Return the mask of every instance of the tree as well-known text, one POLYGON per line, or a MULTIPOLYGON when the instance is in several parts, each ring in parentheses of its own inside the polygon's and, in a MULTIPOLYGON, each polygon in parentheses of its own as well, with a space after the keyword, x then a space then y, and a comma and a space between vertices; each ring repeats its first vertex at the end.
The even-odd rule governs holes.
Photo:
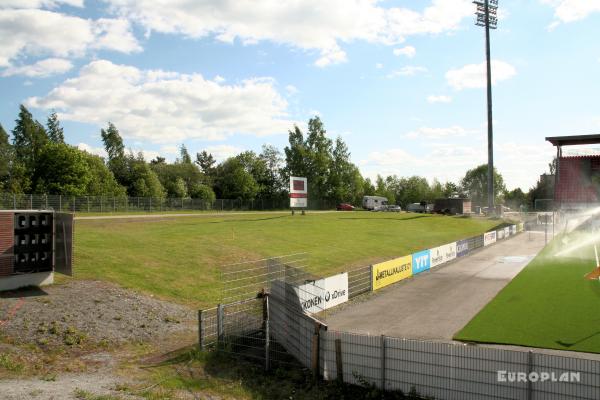
POLYGON ((327 138, 323 123, 317 115, 309 120, 308 125, 308 131, 305 146, 307 153, 307 174, 309 189, 309 197, 312 189, 313 197, 320 198, 328 198, 331 193, 328 180, 332 161, 332 143, 331 139, 327 138))
POLYGON ((146 197, 161 198, 165 197, 165 191, 157 175, 145 161, 142 153, 140 152, 137 157, 130 153, 126 159, 126 164, 129 172, 128 174, 130 183, 127 185, 127 189, 129 196, 140 197, 146 197))
POLYGON ((90 174, 90 178, 85 192, 87 195, 96 196, 104 196, 125 197, 127 194, 126 188, 119 184, 113 174, 108 168, 101 157, 82 151, 90 174))
POLYGON ((212 188, 206 185, 202 184, 194 184, 190 189, 190 197, 198 199, 204 200, 211 203, 215 201, 216 197, 215 193, 212 188))
POLYGON ((37 161, 43 148, 49 140, 46 132, 44 128, 39 122, 34 120, 31 114, 24 105, 20 105, 20 110, 15 127, 12 132, 13 136, 13 146, 15 157, 14 163, 22 166, 16 166, 16 169, 23 168, 23 181, 20 185, 23 190, 31 190, 31 178, 36 172, 37 161))
POLYGON ((236 156, 226 160, 217 167, 215 183, 215 187, 217 194, 220 198, 237 199, 254 199, 259 191, 259 186, 252 175, 244 164, 243 157, 236 156))
MULTIPOLYGON (((467 172, 461 183, 462 190, 469 196, 474 204, 484 206, 488 204, 487 180, 488 164, 483 164, 467 172)), ((500 203, 506 190, 503 179, 496 169, 494 167, 494 177, 495 201, 498 205, 500 203)))
POLYGON ((80 196, 88 194, 87 189, 91 179, 91 174, 89 166, 83 153, 75 147, 60 143, 47 143, 39 154, 37 162, 38 166, 33 177, 34 186, 37 193, 56 194, 71 196, 80 196))
POLYGON ((258 195, 263 198, 273 198, 279 196, 283 193, 285 186, 284 182, 282 178, 283 160, 281 152, 278 149, 271 145, 263 145, 261 154, 259 156, 260 161, 264 166, 262 181, 258 183, 262 186, 261 193, 258 195))
POLYGON ((423 201, 427 201, 431 194, 431 189, 428 182, 425 178, 417 176, 412 176, 412 177, 400 179, 398 188, 396 192, 396 202, 404 208, 405 208, 412 203, 419 203, 423 201))
POLYGON ((47 120, 47 128, 48 136, 50 141, 56 143, 65 143, 64 138, 64 133, 63 129, 60 125, 57 114, 54 110, 50 115, 47 120))
POLYGON ((12 159, 12 150, 11 146, 9 142, 9 137, 7 133, 4 129, 0 123, 0 190, 4 191, 8 190, 9 186, 10 176, 10 171, 12 159))
POLYGON ((180 162, 186 164, 192 164, 191 156, 190 156, 188 151, 185 145, 183 144, 181 144, 180 149, 180 162))
POLYGON ((119 183, 124 186, 129 186, 130 180, 128 176, 128 169, 124 144, 119 132, 115 125, 110 122, 109 121, 107 130, 101 129, 101 137, 106 151, 108 155, 108 166, 119 183))
POLYGON ((288 182, 290 176, 308 177, 307 152, 304 141, 304 136, 299 127, 295 125, 293 130, 288 131, 288 136, 289 146, 284 147, 285 161, 285 166, 282 172, 284 182, 288 182))
POLYGON ((527 196, 519 187, 511 191, 507 191, 505 195, 505 204, 509 207, 514 210, 520 210, 522 206, 527 206, 527 196))
POLYGON ((203 173, 209 176, 212 175, 216 161, 212 155, 205 150, 201 152, 196 154, 196 160, 195 162, 203 173))
POLYGON ((362 187, 361 182, 357 181, 358 176, 356 175, 357 169, 350 161, 350 153, 347 146, 341 137, 337 136, 332 153, 332 159, 330 168, 329 185, 332 199, 338 202, 352 201, 356 199, 356 194, 362 187))

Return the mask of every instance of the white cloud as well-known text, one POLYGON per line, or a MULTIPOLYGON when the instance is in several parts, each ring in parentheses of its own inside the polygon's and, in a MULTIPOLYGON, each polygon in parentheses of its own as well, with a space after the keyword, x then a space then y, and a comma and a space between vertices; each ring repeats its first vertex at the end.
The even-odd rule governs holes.
POLYGON ((178 146, 174 145, 165 145, 160 148, 162 154, 174 155, 178 155, 180 151, 180 149, 178 146))
POLYGON ((249 79, 235 85, 224 85, 205 79, 199 74, 192 75, 152 70, 142 70, 132 66, 118 65, 106 60, 98 60, 90 63, 81 69, 78 76, 65 81, 50 91, 46 96, 29 98, 25 104, 35 108, 61 110, 61 119, 95 124, 102 127, 110 120, 119 128, 124 137, 163 143, 180 143, 187 138, 198 138, 210 140, 219 140, 236 133, 250 134, 259 136, 284 133, 295 123, 287 116, 287 101, 276 91, 274 79, 260 78, 249 79))
POLYGON ((427 97, 427 101, 432 104, 439 103, 448 103, 452 102, 452 97, 445 95, 431 95, 427 97))
POLYGON ((285 88, 286 92, 291 96, 296 94, 300 91, 293 85, 287 85, 285 88))
POLYGON ((216 82, 220 84, 221 83, 225 82, 226 80, 225 78, 219 75, 217 75, 212 79, 216 82))
POLYGON ((363 41, 393 45, 403 42, 407 36, 423 34, 439 34, 457 30, 463 18, 472 16, 473 8, 470 0, 434 0, 421 11, 398 7, 384 8, 375 0, 302 0, 220 1, 183 1, 171 2, 166 7, 164 2, 155 0, 106 0, 115 14, 136 22, 149 32, 154 31, 172 34, 179 34, 193 38, 213 36, 218 40, 230 43, 237 39, 246 45, 265 41, 269 41, 320 53, 314 65, 322 67, 346 61, 347 57, 341 45, 355 41, 363 41))
MULTIPOLYGON (((448 71, 445 76, 448 84, 456 90, 461 90, 467 88, 482 88, 486 86, 486 62, 479 64, 469 64, 457 69, 448 71)), ((507 80, 516 75, 517 71, 513 66, 503 61, 497 60, 492 60, 492 84, 494 85, 501 81, 507 80)))
POLYGON ((73 66, 69 60, 57 58, 49 58, 37 62, 33 64, 16 67, 17 66, 11 66, 0 73, 0 76, 8 77, 9 76, 19 75, 29 77, 46 77, 51 75, 64 73, 70 70, 73 66))
POLYGON ((209 146, 198 151, 204 150, 213 155, 214 159, 219 162, 236 155, 245 150, 237 146, 225 145, 215 145, 213 146, 209 146))
POLYGON ((71 6, 76 7, 82 8, 84 4, 84 0, 3 0, 0 3, 0 9, 17 8, 26 9, 39 8, 55 8, 62 4, 71 6))
POLYGON ((411 131, 403 136, 410 139, 437 139, 453 137, 463 137, 469 134, 473 134, 477 131, 467 130, 460 126, 452 126, 445 128, 441 128, 421 127, 415 131, 411 131))
POLYGON ((600 0, 541 0, 541 2, 554 8, 554 15, 556 19, 550 26, 549 29, 554 29, 560 22, 565 23, 578 21, 584 19, 594 12, 600 12, 600 0))
POLYGON ((88 144, 84 143, 79 143, 77 146, 80 150, 85 151, 91 154, 97 155, 103 157, 107 157, 107 153, 103 147, 94 147, 88 144))
POLYGON ((140 51, 141 48, 130 30, 129 22, 122 19, 107 19, 91 20, 40 9, 0 9, 0 67, 8 67, 15 58, 22 56, 44 56, 63 57, 81 56, 91 49, 96 50, 105 49, 128 53, 140 51))
POLYGON ((416 54, 416 49, 412 46, 406 46, 402 48, 398 48, 393 50, 393 54, 397 56, 405 56, 409 58, 413 58, 416 54))
POLYGON ((401 76, 413 76, 417 74, 417 73, 426 72, 427 68, 420 66, 405 66, 398 70, 393 71, 386 75, 387 78, 395 78, 401 76))
MULTIPOLYGON (((376 63, 375 66, 376 69, 381 69, 383 68, 383 64, 381 63, 376 63)), ((600 62, 600 59, 599 60, 600 62)))

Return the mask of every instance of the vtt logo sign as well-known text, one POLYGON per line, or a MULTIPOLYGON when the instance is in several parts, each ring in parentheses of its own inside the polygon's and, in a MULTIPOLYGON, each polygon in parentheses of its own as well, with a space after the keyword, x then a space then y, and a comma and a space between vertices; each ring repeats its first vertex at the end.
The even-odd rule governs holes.
POLYGON ((412 261, 413 275, 430 269, 431 265, 431 257, 430 250, 426 250, 413 254, 412 261))

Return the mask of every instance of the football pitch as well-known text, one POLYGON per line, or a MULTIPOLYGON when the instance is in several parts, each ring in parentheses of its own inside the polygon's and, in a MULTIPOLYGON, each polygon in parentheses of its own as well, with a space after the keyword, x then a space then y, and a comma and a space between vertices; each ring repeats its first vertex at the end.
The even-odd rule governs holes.
POLYGON ((324 276, 366 265, 479 234, 498 226, 503 221, 420 214, 357 212, 309 213, 305 216, 282 213, 231 214, 177 218, 160 218, 101 220, 77 220, 75 231, 75 278, 107 280, 120 285, 181 303, 201 307, 214 306, 220 299, 219 267, 225 264, 302 252, 310 253, 308 270, 318 276, 324 276))
POLYGON ((593 246, 585 241, 589 238, 578 233, 568 236, 568 242, 563 241, 564 236, 558 237, 548 246, 480 312, 460 331, 453 337, 458 340, 489 343, 508 344, 565 350, 600 353, 600 280, 591 281, 583 277, 595 267, 595 259, 593 246), (565 252, 570 247, 572 252, 565 252))

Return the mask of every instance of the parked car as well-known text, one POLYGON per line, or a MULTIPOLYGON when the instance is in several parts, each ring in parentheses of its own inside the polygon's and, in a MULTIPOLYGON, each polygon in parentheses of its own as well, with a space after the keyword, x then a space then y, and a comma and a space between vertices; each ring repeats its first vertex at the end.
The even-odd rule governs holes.
POLYGON ((339 211, 352 211, 356 208, 354 206, 348 203, 341 203, 336 206, 336 210, 339 211))
POLYGON ((433 204, 428 204, 425 202, 422 202, 418 203, 412 203, 407 206, 406 211, 410 212, 423 213, 427 213, 432 212, 433 208, 433 204))

